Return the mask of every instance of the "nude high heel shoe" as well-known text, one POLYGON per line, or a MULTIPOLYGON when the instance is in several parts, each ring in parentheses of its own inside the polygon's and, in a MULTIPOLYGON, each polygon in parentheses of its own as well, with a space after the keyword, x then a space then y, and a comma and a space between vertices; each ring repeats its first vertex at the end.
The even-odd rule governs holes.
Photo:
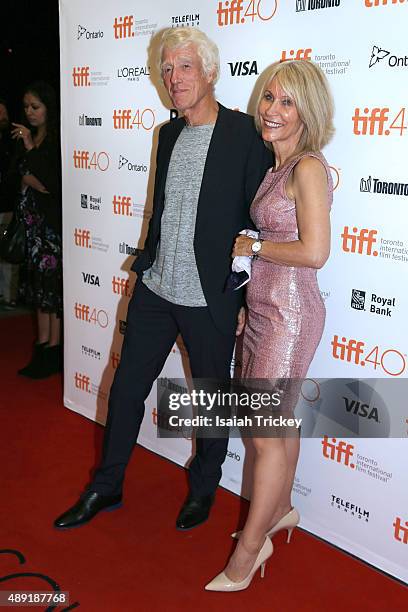
MULTIPOLYGON (((290 543, 290 541, 293 530, 298 524, 300 520, 300 516, 296 508, 292 508, 289 512, 280 519, 266 534, 266 536, 271 538, 279 531, 285 529, 287 530, 287 543, 290 543)), ((241 531, 231 533, 231 537, 235 539, 239 539, 241 531)))
POLYGON ((269 537, 266 537, 265 541, 259 552, 252 569, 247 577, 243 580, 239 582, 235 582, 228 578, 224 571, 218 575, 209 583, 205 586, 205 590, 212 591, 217 591, 228 592, 244 590, 249 586, 258 568, 260 569, 262 579, 264 577, 266 561, 273 554, 273 545, 269 537))

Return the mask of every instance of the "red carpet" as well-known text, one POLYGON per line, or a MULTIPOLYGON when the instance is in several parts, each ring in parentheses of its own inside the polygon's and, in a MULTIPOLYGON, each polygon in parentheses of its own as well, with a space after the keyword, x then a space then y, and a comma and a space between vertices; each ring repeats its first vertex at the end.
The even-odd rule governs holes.
POLYGON ((291 545, 286 545, 282 533, 274 538, 275 552, 267 567, 264 581, 257 575, 248 591, 230 594, 207 593, 203 589, 204 584, 222 569, 233 546, 228 534, 237 527, 243 504, 237 497, 221 489, 209 522, 190 532, 180 533, 174 529, 175 518, 186 492, 185 472, 171 463, 139 447, 135 451, 127 476, 124 507, 114 512, 101 514, 89 525, 71 531, 59 532, 52 528, 53 519, 75 501, 96 462, 102 437, 102 428, 62 407, 62 381, 57 375, 45 381, 31 381, 16 376, 16 369, 26 363, 32 337, 32 326, 28 316, 0 320, 2 389, 0 401, 1 419, 0 461, 2 468, 0 517, 0 590, 53 590, 43 576, 58 584, 61 591, 69 591, 71 607, 85 612, 224 611, 331 611, 398 611, 407 609, 407 589, 397 582, 300 530, 295 531, 291 545), (13 574, 38 574, 10 578, 13 574))

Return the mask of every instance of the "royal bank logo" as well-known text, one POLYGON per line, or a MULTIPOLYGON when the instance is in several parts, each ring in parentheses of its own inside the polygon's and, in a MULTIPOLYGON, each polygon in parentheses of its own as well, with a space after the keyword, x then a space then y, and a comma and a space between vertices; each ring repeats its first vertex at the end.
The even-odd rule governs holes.
POLYGON ((370 175, 368 178, 361 178, 360 183, 360 192, 383 194, 388 195, 395 195, 408 196, 408 183, 396 182, 389 181, 382 179, 375 178, 370 175))
POLYGON ((371 57, 369 63, 369 68, 371 68, 383 60, 387 60, 385 63, 391 68, 401 68, 408 67, 408 56, 398 56, 394 54, 391 54, 391 52, 374 45, 372 49, 371 57))
MULTIPOLYGON (((391 317, 393 313, 393 310, 396 306, 396 297, 382 296, 371 292, 370 299, 369 312, 380 316, 391 317)), ((358 289, 352 289, 351 300, 351 306, 353 309, 365 311, 366 299, 366 292, 358 289)))
POLYGON ((364 310, 366 292, 358 289, 352 289, 351 300, 351 306, 353 309, 360 310, 364 310))
POLYGON ((330 8, 336 8, 340 6, 340 0, 296 0, 296 12, 302 12, 308 10, 314 10, 330 8))
POLYGON ((188 14, 172 16, 171 20, 171 24, 173 28, 180 27, 198 27, 200 23, 200 16, 199 12, 194 14, 188 14))
POLYGON ((90 208, 89 209, 93 211, 100 211, 101 207, 101 196, 97 197, 90 195, 89 197, 88 194, 81 194, 80 198, 81 204, 81 208, 86 209, 90 208))
POLYGON ((104 32, 100 30, 96 31, 91 31, 89 30, 85 27, 81 25, 78 25, 77 32, 77 40, 84 38, 88 40, 95 39, 99 39, 103 38, 104 34, 104 32))

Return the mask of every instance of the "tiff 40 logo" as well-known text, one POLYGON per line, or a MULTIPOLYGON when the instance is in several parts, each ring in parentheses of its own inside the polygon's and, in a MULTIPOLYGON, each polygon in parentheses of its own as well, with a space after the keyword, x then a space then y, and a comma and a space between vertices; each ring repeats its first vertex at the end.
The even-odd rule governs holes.
POLYGON ((152 129, 155 124, 155 114, 153 110, 149 108, 142 110, 138 109, 134 110, 130 109, 114 109, 112 119, 113 117, 113 125, 114 129, 128 129, 132 130, 136 125, 137 129, 141 127, 147 131, 152 129))
POLYGON ((223 2, 219 0, 218 5, 217 13, 218 19, 218 26, 222 27, 230 25, 243 24, 248 20, 253 22, 257 19, 264 21, 269 21, 275 15, 277 8, 277 0, 226 0, 223 2))
POLYGON ((383 349, 377 345, 370 349, 366 349, 366 342, 353 339, 348 339, 342 335, 341 340, 339 335, 335 334, 331 343, 332 349, 332 358, 365 367, 368 363, 376 371, 379 367, 385 374, 395 377, 400 376, 406 371, 406 359, 407 355, 398 350, 393 348, 383 349))
POLYGON ((82 304, 75 301, 74 308, 74 312, 75 318, 84 322, 91 324, 97 325, 104 329, 108 326, 109 322, 109 318, 107 313, 105 310, 94 308, 87 304, 82 304))
POLYGON ((390 118, 390 108, 386 107, 381 108, 376 107, 371 109, 365 107, 361 113, 361 108, 355 108, 354 115, 352 118, 353 124, 353 133, 358 136, 367 135, 389 136, 393 130, 399 131, 399 136, 403 136, 407 126, 405 123, 405 107, 400 109, 397 114, 390 118))
POLYGON ((73 153, 74 169, 97 170, 103 172, 107 170, 109 166, 110 159, 108 154, 104 151, 91 153, 91 152, 84 150, 76 150, 76 148, 73 153))

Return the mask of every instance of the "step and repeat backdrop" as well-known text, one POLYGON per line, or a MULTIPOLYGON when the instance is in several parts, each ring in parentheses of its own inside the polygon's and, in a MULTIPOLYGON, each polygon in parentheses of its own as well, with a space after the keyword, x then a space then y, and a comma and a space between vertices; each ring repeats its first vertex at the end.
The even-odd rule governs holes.
MULTIPOLYGON (((97 0, 60 0, 65 318, 65 406, 89 418, 104 424, 110 385, 120 357, 128 303, 136 278, 129 269, 144 241, 151 209, 155 151, 159 126, 175 116, 155 69, 151 37, 162 28, 192 26, 201 28, 220 46, 221 76, 216 88, 217 97, 224 105, 254 114, 253 102, 267 67, 276 60, 307 59, 319 64, 329 79, 336 105, 336 136, 324 152, 332 170, 335 188, 332 216, 332 247, 330 260, 319 273, 320 288, 328 310, 324 335, 309 373, 311 378, 379 378, 402 381, 407 375, 408 173, 406 167, 408 133, 407 92, 408 62, 405 26, 408 15, 408 0, 174 0, 101 2, 97 0)), ((406 582, 408 577, 407 420, 403 438, 332 438, 303 440, 293 499, 302 517, 301 526, 406 582)), ((189 434, 180 439, 157 438, 157 404, 155 387, 146 402, 146 414, 139 441, 142 445, 185 466, 193 450, 189 434)), ((231 438, 221 484, 235 493, 247 495, 250 486, 244 445, 240 438, 231 438)), ((358 402, 351 390, 342 393, 345 414, 352 412, 360 430, 386 436, 383 415, 375 404, 375 394, 367 394, 367 403, 358 402)), ((162 376, 180 379, 188 366, 184 348, 178 341, 167 360, 162 376)), ((307 398, 312 406, 318 394, 307 398)))

